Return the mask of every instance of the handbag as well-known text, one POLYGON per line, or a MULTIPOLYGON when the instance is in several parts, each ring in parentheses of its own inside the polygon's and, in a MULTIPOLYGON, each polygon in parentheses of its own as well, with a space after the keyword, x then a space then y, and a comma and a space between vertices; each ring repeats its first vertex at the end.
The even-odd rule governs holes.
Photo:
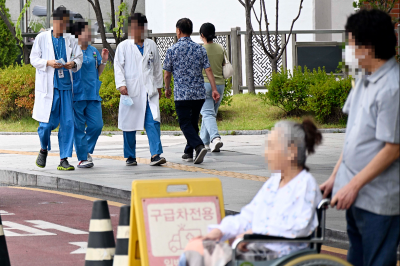
POLYGON ((222 45, 221 44, 221 49, 222 47, 223 51, 225 63, 223 67, 223 76, 226 80, 227 79, 231 77, 232 77, 234 72, 233 67, 229 61, 227 57, 226 53, 222 45))

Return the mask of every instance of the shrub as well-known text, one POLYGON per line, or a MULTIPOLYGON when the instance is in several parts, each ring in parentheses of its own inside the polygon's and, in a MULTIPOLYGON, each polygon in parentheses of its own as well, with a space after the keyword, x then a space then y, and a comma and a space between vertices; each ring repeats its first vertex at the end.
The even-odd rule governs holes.
POLYGON ((225 79, 225 87, 222 102, 221 100, 221 105, 231 106, 232 100, 232 78, 228 78, 230 79, 225 79))
POLYGON ((100 88, 99 94, 102 99, 102 111, 103 119, 105 124, 109 125, 118 126, 118 112, 119 108, 120 92, 116 88, 114 78, 114 72, 112 64, 107 64, 106 68, 105 68, 100 77, 102 84, 100 88))
POLYGON ((351 77, 345 78, 340 78, 336 79, 335 76, 331 76, 326 80, 317 82, 309 87, 309 93, 310 95, 307 99, 307 105, 305 109, 312 112, 315 116, 318 121, 322 123, 331 122, 337 122, 343 119, 344 115, 341 109, 343 107, 352 86, 351 83, 351 77))
MULTIPOLYGON (((1 18, 0 20, 0 68, 2 68, 10 65, 14 63, 18 56, 20 52, 15 39, 1 18)), ((4 3, 0 3, 3 7, 9 20, 10 20, 9 9, 5 8, 4 3)), ((14 26, 13 23, 12 26, 14 26)))
POLYGON ((34 101, 35 75, 35 69, 30 65, 12 65, 0 70, 0 99, 1 103, 0 108, 0 118, 4 118, 19 119, 25 116, 30 116, 33 109, 34 101))
POLYGON ((300 115, 309 112, 313 113, 319 122, 337 122, 344 117, 341 110, 351 88, 351 78, 342 79, 337 77, 332 74, 327 74, 324 69, 313 70, 312 72, 305 67, 303 72, 299 66, 291 75, 289 71, 281 69, 281 72, 273 74, 270 80, 266 82, 265 86, 268 91, 264 94, 259 92, 259 95, 266 105, 267 104, 278 107, 284 111, 288 116, 293 115, 300 115))
POLYGON ((266 82, 265 87, 267 88, 267 92, 264 94, 260 93, 262 100, 267 104, 278 107, 284 111, 288 115, 298 115, 302 113, 302 108, 306 105, 307 91, 307 87, 310 83, 312 78, 309 71, 306 68, 303 73, 300 66, 296 70, 295 68, 292 75, 289 70, 281 69, 281 72, 273 73, 271 79, 266 82))

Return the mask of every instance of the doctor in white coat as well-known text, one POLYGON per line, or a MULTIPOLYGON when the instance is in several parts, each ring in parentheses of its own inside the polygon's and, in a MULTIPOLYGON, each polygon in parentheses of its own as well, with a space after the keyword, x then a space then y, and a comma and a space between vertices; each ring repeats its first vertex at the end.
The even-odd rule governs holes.
POLYGON ((151 161, 150 165, 154 166, 166 163, 166 159, 159 156, 163 153, 160 135, 160 120, 159 97, 161 97, 161 89, 163 84, 161 63, 158 49, 154 41, 144 37, 144 33, 147 28, 147 20, 145 16, 139 13, 135 13, 128 18, 130 37, 118 45, 114 61, 114 67, 116 88, 120 91, 121 95, 119 108, 118 127, 123 131, 124 145, 124 157, 127 158, 126 165, 130 166, 137 165, 136 156, 136 131, 145 129, 147 134, 150 148, 151 157, 151 161))
POLYGON ((81 68, 83 54, 81 50, 73 36, 66 34, 66 30, 69 22, 69 12, 63 7, 58 7, 53 13, 53 30, 47 31, 39 34, 36 38, 30 56, 31 63, 36 69, 35 94, 35 100, 33 112, 33 118, 39 122, 38 133, 41 145, 41 149, 36 161, 37 167, 45 168, 48 152, 51 149, 50 140, 51 131, 60 125, 58 135, 60 154, 60 165, 56 168, 59 170, 74 170, 74 167, 68 163, 67 158, 72 156, 74 128, 72 96, 73 81, 72 76, 72 71, 76 72, 81 68), (60 61, 66 64, 59 63, 60 61))

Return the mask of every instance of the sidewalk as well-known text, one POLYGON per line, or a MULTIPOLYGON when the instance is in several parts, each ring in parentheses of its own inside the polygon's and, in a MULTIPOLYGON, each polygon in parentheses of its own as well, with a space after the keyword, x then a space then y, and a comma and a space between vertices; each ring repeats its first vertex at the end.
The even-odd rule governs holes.
MULTIPOLYGON (((41 169, 34 164, 40 147, 38 135, 0 135, 0 183, 47 187, 57 189, 77 191, 117 197, 126 199, 130 198, 131 180, 140 179, 195 178, 202 177, 216 177, 222 180, 225 208, 228 213, 237 212, 253 198, 270 174, 267 169, 263 155, 265 136, 259 135, 230 135, 222 137, 224 145, 221 153, 212 153, 207 155, 203 164, 197 165, 181 161, 182 152, 186 142, 183 136, 162 135, 163 151, 168 163, 165 167, 150 167, 148 164, 150 156, 148 146, 147 137, 143 135, 137 135, 137 154, 139 165, 135 167, 126 167, 123 155, 123 144, 121 135, 104 135, 100 136, 93 158, 95 167, 91 169, 78 169, 66 172, 55 170, 59 162, 57 137, 52 135, 51 144, 53 149, 49 154, 47 168, 41 169)), ((307 164, 319 184, 327 179, 339 157, 344 139, 344 134, 338 133, 325 133, 323 144, 318 148, 316 153, 308 159, 307 164)), ((345 234, 339 233, 347 231, 343 212, 329 210, 327 214, 327 228, 333 230, 328 232, 328 236, 333 232, 333 237, 345 240, 345 234)), ((76 167, 77 157, 68 160, 76 167)))

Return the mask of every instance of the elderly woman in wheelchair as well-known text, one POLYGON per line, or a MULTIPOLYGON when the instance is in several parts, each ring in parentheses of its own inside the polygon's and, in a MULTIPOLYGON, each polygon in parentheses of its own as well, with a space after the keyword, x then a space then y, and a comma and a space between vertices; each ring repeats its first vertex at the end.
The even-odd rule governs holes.
MULTIPOLYGON (((329 200, 319 206, 322 196, 318 185, 305 164, 307 155, 314 153, 316 145, 320 144, 323 137, 311 120, 304 120, 302 124, 289 121, 279 121, 267 137, 265 153, 269 168, 272 172, 271 176, 249 204, 242 208, 239 214, 225 217, 219 225, 210 225, 208 234, 200 238, 196 238, 189 243, 180 259, 180 266, 214 265, 286 265, 288 261, 299 257, 317 252, 322 242, 316 235, 321 215, 317 210, 324 209, 325 205, 329 200), (224 254, 214 252, 227 240, 232 244, 233 249, 222 249, 224 254), (314 243, 314 250, 310 249, 310 243, 314 243), (214 243, 214 247, 210 248, 210 242, 214 243)), ((322 264, 321 265, 347 265, 346 264, 322 264)), ((321 264, 306 264, 310 265, 319 265, 321 264)))

